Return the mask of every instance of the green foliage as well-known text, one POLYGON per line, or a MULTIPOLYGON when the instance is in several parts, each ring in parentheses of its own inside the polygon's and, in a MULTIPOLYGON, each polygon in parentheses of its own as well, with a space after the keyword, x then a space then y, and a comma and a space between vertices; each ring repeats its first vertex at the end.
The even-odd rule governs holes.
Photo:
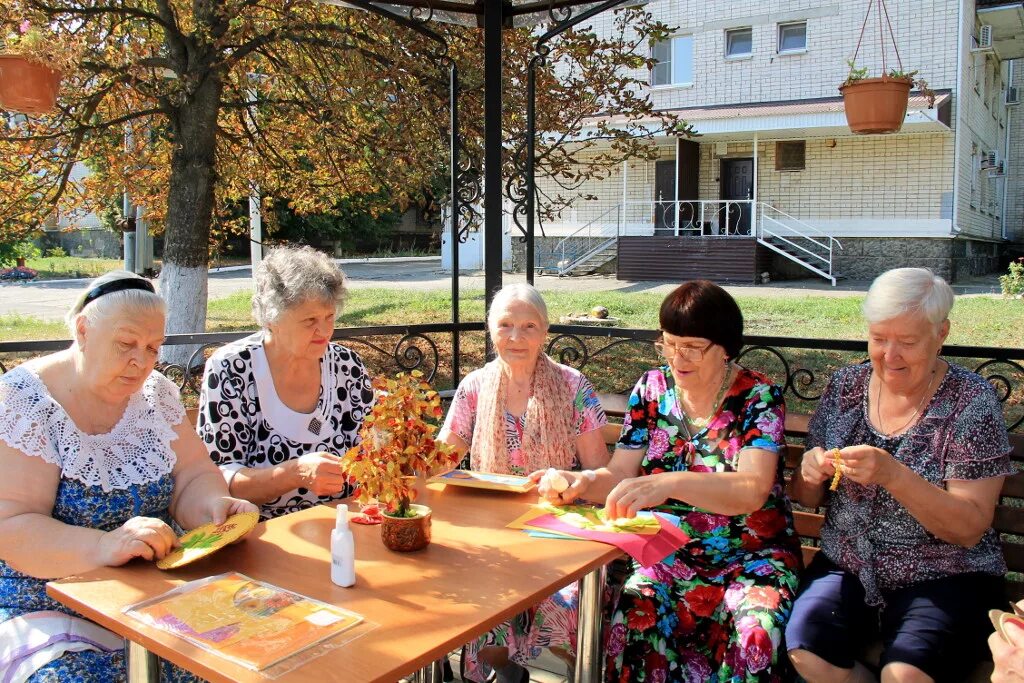
POLYGON ((0 242, 0 267, 12 265, 20 258, 26 259, 39 257, 41 253, 39 249, 33 242, 26 240, 11 242, 0 242))
POLYGON ((1024 257, 1020 257, 1010 263, 1008 273, 999 278, 1003 295, 1007 297, 1024 297, 1024 257))
POLYGON ((49 258, 62 258, 67 257, 67 253, 62 247, 58 246, 47 250, 44 255, 49 258))
POLYGON ((275 206, 272 220, 268 221, 268 232, 276 240, 321 245, 334 242, 343 252, 360 253, 379 250, 388 244, 393 231, 400 219, 399 213, 391 207, 387 196, 382 193, 355 196, 339 201, 330 213, 303 215, 296 212, 287 204, 280 202, 275 206))

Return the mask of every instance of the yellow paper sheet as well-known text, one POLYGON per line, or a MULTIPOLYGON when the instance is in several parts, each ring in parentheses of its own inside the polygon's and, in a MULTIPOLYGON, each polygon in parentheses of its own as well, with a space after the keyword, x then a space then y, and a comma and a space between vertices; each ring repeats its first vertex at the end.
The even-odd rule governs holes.
POLYGON ((530 510, 514 520, 506 527, 514 529, 532 529, 552 533, 549 529, 532 526, 528 522, 545 515, 553 514, 562 521, 578 528, 604 532, 621 533, 634 533, 644 535, 656 535, 660 530, 660 523, 652 515, 609 523, 605 517, 603 509, 580 505, 562 506, 555 506, 545 503, 532 505, 530 510))

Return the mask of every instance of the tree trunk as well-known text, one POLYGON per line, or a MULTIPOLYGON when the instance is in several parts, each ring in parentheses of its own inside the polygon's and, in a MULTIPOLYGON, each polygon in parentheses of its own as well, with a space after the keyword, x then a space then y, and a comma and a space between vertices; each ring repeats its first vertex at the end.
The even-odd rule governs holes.
MULTIPOLYGON (((216 73, 208 72, 197 88, 171 117, 174 145, 171 160, 163 262, 159 288, 168 308, 166 333, 170 335, 205 331, 210 228, 214 210, 214 191, 216 178, 215 157, 217 138, 217 123, 224 81, 216 73)), ((165 346, 161 358, 163 362, 185 365, 197 346, 165 346)))

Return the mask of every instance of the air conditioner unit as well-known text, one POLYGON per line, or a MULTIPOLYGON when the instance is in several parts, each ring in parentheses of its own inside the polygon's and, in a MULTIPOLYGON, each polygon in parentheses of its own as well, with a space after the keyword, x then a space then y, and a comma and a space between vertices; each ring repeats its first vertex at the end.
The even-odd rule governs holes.
POLYGON ((982 154, 981 158, 980 167, 982 169, 991 169, 997 166, 998 162, 998 155, 996 151, 989 151, 982 154))
POLYGON ((1013 86, 1008 86, 1006 90, 1005 97, 1005 105, 1009 106, 1016 105, 1020 103, 1019 94, 1018 88, 1013 86))
POLYGON ((989 171, 988 176, 989 178, 1000 177, 1004 177, 1005 175, 1004 162, 999 162, 988 169, 989 171))
POLYGON ((979 30, 976 47, 972 48, 972 52, 990 52, 994 50, 993 45, 993 27, 990 25, 982 25, 979 30))

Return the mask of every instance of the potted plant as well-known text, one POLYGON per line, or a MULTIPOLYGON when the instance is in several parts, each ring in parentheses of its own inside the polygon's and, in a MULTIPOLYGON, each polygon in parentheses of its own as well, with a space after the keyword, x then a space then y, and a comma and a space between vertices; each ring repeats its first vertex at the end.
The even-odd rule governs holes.
POLYGON ((856 134, 871 134, 894 133, 899 131, 905 118, 911 89, 915 86, 928 99, 929 107, 933 106, 935 97, 925 80, 917 77, 917 71, 904 71, 884 0, 869 0, 864 22, 853 57, 848 61, 849 71, 847 78, 839 88, 844 100, 844 111, 851 131, 856 134), (869 77, 867 67, 857 68, 857 59, 866 27, 877 3, 879 30, 879 47, 882 64, 881 77, 869 77), (883 16, 888 29, 889 37, 898 66, 890 69, 886 65, 886 45, 884 35, 881 31, 883 16))
POLYGON ((7 36, 3 51, 0 55, 0 109, 28 114, 44 114, 53 111, 63 72, 73 67, 78 57, 78 51, 66 42, 44 34, 28 20, 23 20, 12 33, 7 36))
POLYGON ((415 371, 409 374, 402 373, 395 378, 378 377, 373 383, 377 394, 375 405, 360 429, 361 443, 348 451, 342 459, 342 470, 357 483, 357 497, 362 504, 375 499, 382 507, 381 535, 385 546, 392 550, 405 552, 423 549, 430 541, 431 510, 426 506, 414 504, 416 477, 435 470, 452 468, 460 461, 456 449, 434 439, 442 413, 440 398, 422 378, 422 373, 415 371))

